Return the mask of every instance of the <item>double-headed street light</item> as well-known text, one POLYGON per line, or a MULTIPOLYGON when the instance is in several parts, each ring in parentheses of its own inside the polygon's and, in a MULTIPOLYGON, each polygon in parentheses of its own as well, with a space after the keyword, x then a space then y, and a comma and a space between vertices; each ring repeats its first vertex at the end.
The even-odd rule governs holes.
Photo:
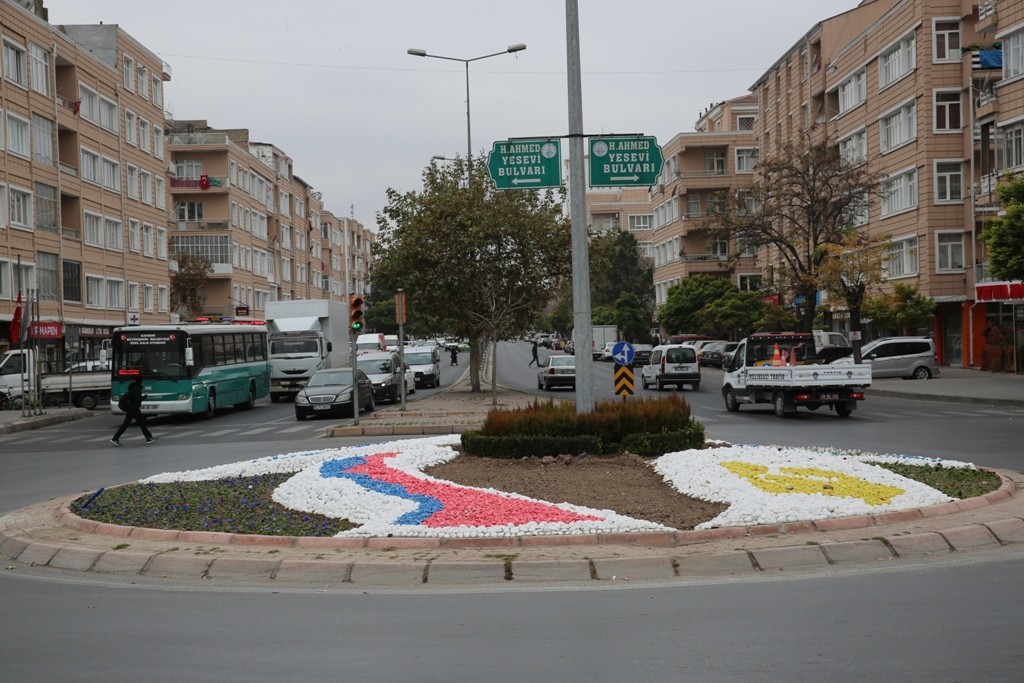
POLYGON ((518 52, 526 49, 526 45, 520 43, 508 46, 505 51, 485 55, 468 59, 464 59, 438 55, 427 53, 424 49, 413 48, 407 49, 408 54, 420 57, 428 57, 453 61, 462 62, 465 66, 466 96, 467 138, 467 175, 468 181, 467 186, 472 184, 472 153, 470 107, 469 64, 476 61, 505 54, 518 52))

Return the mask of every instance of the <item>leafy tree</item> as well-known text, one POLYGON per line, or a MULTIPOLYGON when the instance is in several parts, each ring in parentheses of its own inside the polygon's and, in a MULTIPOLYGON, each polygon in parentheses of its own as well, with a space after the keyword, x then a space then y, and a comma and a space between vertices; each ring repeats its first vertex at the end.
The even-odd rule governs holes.
POLYGON ((708 229, 744 247, 766 250, 768 258, 778 262, 773 277, 796 296, 803 296, 803 326, 809 331, 815 317, 816 293, 821 288, 820 267, 828 253, 821 248, 830 244, 842 244, 849 227, 866 212, 869 198, 879 192, 879 180, 868 171, 867 164, 850 162, 839 155, 834 144, 827 139, 817 143, 792 143, 784 145, 777 154, 759 160, 754 186, 748 190, 735 190, 723 207, 704 224, 708 229))
POLYGON ((872 320, 876 328, 883 333, 908 334, 924 325, 933 317, 937 304, 932 298, 922 295, 916 286, 896 283, 892 293, 869 297, 864 303, 862 310, 863 316, 872 320))
POLYGON ((170 305, 172 310, 187 317, 195 317, 203 314, 205 303, 205 288, 209 275, 213 273, 213 265, 209 258, 201 255, 182 251, 176 251, 172 255, 178 266, 177 272, 172 274, 170 281, 170 305))
POLYGON ((725 293, 721 298, 706 305, 698 311, 697 318, 701 329, 718 338, 730 338, 735 332, 741 337, 751 330, 764 313, 766 304, 758 293, 734 289, 725 293))
POLYGON ((658 309, 658 322, 669 334, 686 333, 697 333, 703 331, 699 317, 700 311, 709 304, 717 301, 737 287, 725 278, 704 274, 698 274, 686 278, 669 288, 665 303, 658 309))
POLYGON ((471 184, 466 182, 465 163, 428 166, 422 174, 423 189, 404 193, 388 189, 388 204, 377 216, 379 231, 372 278, 374 290, 405 290, 409 317, 417 316, 429 326, 469 339, 472 391, 480 391, 480 354, 482 342, 519 337, 533 326, 537 312, 545 307, 558 284, 571 270, 571 234, 560 203, 551 191, 495 190, 488 178, 485 156, 475 158, 471 184))
MULTIPOLYGON (((398 334, 398 325, 395 318, 395 306, 393 297, 381 298, 371 302, 369 306, 366 308, 365 319, 367 330, 384 334, 398 334)), ((374 292, 374 299, 378 293, 374 292)))
POLYGON ((793 314, 792 310, 774 303, 765 304, 761 317, 753 324, 756 331, 766 332, 781 331, 787 331, 796 329, 798 322, 797 317, 793 314))
POLYGON ((615 309, 603 306, 597 306, 591 308, 591 316, 592 324, 597 325, 617 325, 617 313, 615 309))
POLYGON ((592 309, 599 307, 615 308, 619 306, 620 298, 623 294, 630 294, 636 311, 629 313, 631 317, 646 317, 647 321, 642 337, 646 337, 654 316, 655 297, 653 260, 640 254, 635 236, 627 231, 615 230, 591 238, 589 245, 589 255, 592 309))
POLYGON ((639 303, 635 294, 631 292, 623 292, 616 302, 614 311, 615 315, 613 324, 618 327, 621 338, 640 343, 647 343, 650 335, 651 318, 643 312, 643 308, 639 303))
POLYGON ((981 236, 988 250, 989 270, 992 276, 1000 280, 1024 280, 1024 177, 1013 177, 998 185, 996 192, 1005 212, 1004 216, 994 218, 987 220, 981 236))
MULTIPOLYGON (((833 300, 843 305, 849 310, 851 330, 858 333, 862 330, 861 311, 868 294, 869 289, 882 281, 889 247, 888 241, 871 240, 855 229, 849 229, 841 244, 830 244, 823 247, 826 256, 818 270, 824 288, 833 300)), ((861 340, 855 334, 852 343, 855 362, 861 363, 861 340)))

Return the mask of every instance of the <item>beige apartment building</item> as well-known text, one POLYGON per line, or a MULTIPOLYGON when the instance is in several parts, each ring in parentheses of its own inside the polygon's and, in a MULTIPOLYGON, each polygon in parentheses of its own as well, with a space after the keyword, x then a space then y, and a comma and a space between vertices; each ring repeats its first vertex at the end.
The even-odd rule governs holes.
POLYGON ((32 343, 39 348, 48 370, 62 369, 66 351, 75 350, 78 358, 95 358, 102 342, 118 324, 167 321, 169 301, 165 167, 163 83, 170 79, 170 69, 155 55, 115 25, 53 27, 47 22, 41 3, 0 1, 0 244, 0 350, 12 345, 10 326, 19 293, 38 300, 32 320, 50 324, 31 326, 32 343))
MULTIPOLYGON (((992 288, 986 275, 986 255, 979 236, 985 216, 998 210, 992 182, 1004 171, 1022 168, 1021 137, 1024 99, 1021 95, 1021 41, 1024 36, 1024 3, 1010 1, 977 3, 966 0, 866 0, 854 9, 819 22, 769 68, 751 88, 760 102, 755 137, 762 154, 770 154, 787 141, 807 137, 834 142, 840 154, 863 163, 882 178, 882 197, 872 202, 860 228, 875 236, 887 235, 892 239, 891 256, 886 268, 886 282, 912 284, 939 303, 932 330, 924 330, 935 338, 940 361, 946 365, 981 366, 986 327, 995 324, 1012 324, 1024 292, 1016 292, 1018 306, 1014 307, 1010 287, 992 288)), ((843 311, 838 309, 836 325, 841 328, 843 311)))

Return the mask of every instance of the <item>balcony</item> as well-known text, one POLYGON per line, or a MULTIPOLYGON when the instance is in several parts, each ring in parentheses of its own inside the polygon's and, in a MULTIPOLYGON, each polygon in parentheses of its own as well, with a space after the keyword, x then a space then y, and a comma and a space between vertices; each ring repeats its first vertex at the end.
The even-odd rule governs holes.
POLYGON ((729 260, 727 255, 713 254, 681 254, 679 260, 684 263, 687 274, 700 273, 720 273, 725 271, 730 268, 729 260))
POLYGON ((978 5, 978 20, 975 25, 975 31, 978 33, 986 33, 990 31, 994 31, 998 25, 998 18, 996 8, 996 2, 993 0, 989 0, 978 5))
POLYGON ((171 191, 186 191, 190 193, 197 191, 205 192, 223 190, 229 189, 229 178, 220 176, 207 176, 210 185, 205 189, 202 188, 201 179, 183 178, 171 178, 169 182, 171 191))
POLYGON ((227 134, 223 133, 208 133, 176 133, 168 136, 168 143, 170 147, 183 146, 221 146, 231 144, 227 134))
POLYGON ((229 221, 225 220, 195 221, 182 221, 180 220, 176 223, 178 231, 228 231, 230 228, 229 221))

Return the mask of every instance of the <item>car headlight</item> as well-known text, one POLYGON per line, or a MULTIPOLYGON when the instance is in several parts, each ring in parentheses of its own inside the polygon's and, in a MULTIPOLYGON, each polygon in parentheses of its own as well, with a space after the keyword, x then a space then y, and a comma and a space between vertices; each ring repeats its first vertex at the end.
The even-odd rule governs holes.
POLYGON ((305 395, 300 393, 296 395, 295 400, 295 404, 304 405, 309 404, 309 398, 305 395))
POLYGON ((352 398, 352 391, 343 391, 345 392, 338 393, 335 397, 335 402, 350 402, 352 398))
POLYGON ((389 386, 392 382, 392 381, 393 380, 389 379, 381 382, 381 387, 385 387, 389 386))

